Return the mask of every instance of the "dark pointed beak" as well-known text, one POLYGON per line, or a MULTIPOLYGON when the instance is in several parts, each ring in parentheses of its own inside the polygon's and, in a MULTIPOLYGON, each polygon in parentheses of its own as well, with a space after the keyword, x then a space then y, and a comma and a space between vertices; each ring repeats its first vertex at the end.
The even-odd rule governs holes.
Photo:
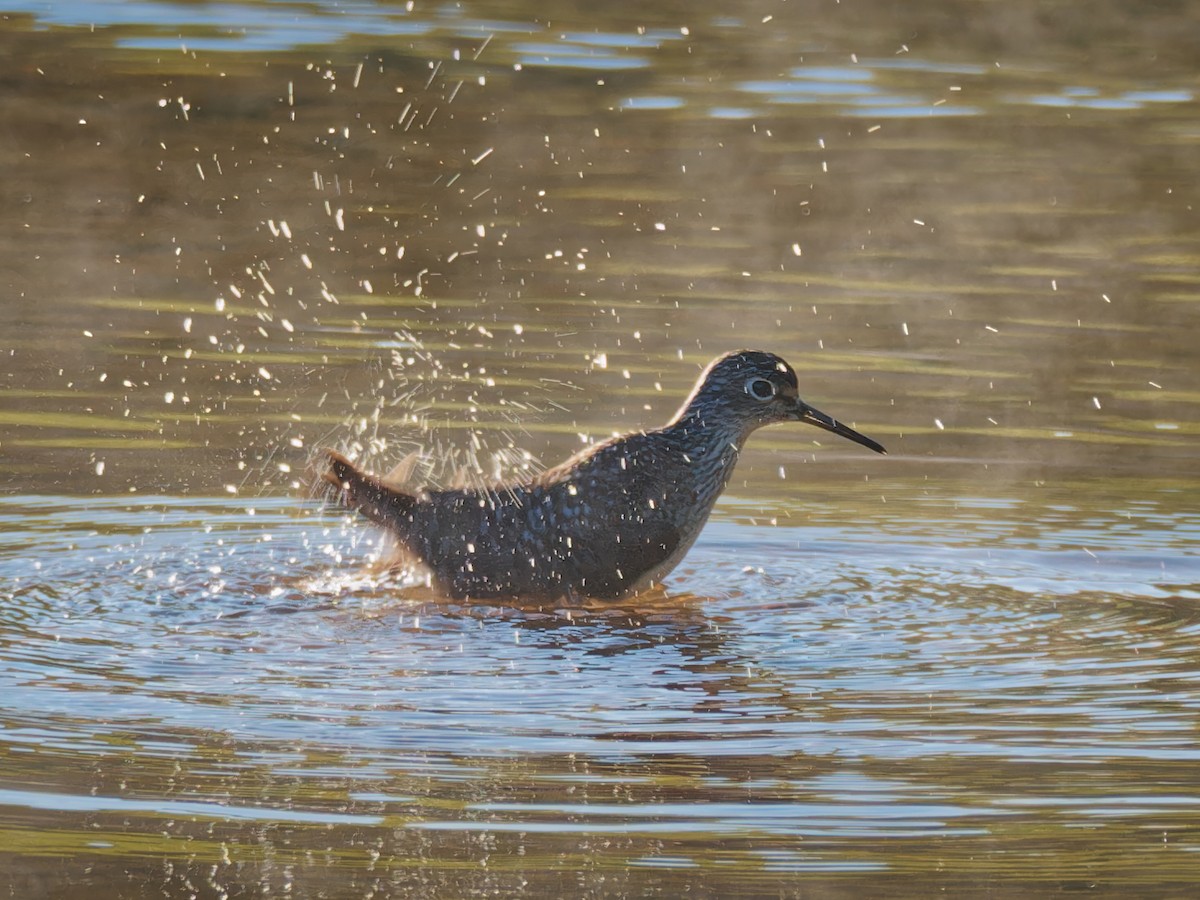
POLYGON ((882 445, 810 406, 798 400, 798 416, 799 420, 826 430, 862 445, 880 454, 886 454, 886 450, 882 445))

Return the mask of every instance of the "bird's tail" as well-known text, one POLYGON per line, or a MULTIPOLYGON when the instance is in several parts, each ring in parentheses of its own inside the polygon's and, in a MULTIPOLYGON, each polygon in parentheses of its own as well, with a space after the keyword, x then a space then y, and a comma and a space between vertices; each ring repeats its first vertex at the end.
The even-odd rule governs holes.
POLYGON ((408 533, 412 524, 412 513, 417 503, 417 497, 392 487, 377 477, 360 471, 350 460, 336 451, 326 450, 330 468, 323 473, 323 479, 338 489, 338 501, 347 508, 357 510, 373 521, 403 535, 408 533))

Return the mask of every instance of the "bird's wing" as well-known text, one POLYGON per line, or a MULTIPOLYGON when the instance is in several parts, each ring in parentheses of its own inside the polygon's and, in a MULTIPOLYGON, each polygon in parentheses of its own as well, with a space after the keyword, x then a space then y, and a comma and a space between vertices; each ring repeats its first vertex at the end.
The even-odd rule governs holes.
POLYGON ((581 578, 585 595, 599 599, 615 599, 640 589, 669 571, 677 550, 681 545, 681 533, 665 520, 626 526, 622 522, 614 529, 606 529, 593 535, 592 540, 575 552, 573 561, 581 578))
POLYGON ((403 458, 380 480, 388 485, 398 488, 402 488, 413 481, 414 474, 422 458, 422 451, 418 449, 411 452, 403 458))

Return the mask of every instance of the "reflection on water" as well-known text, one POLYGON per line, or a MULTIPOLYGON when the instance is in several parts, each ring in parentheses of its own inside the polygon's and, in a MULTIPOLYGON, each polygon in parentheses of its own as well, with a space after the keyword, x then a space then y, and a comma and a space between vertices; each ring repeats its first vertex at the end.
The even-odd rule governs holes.
POLYGON ((18 896, 540 893, 553 896, 702 894, 1180 892, 1196 882, 1199 518, 1194 501, 1197 433, 1195 39, 1176 11, 1106 3, 1086 11, 934 3, 756 10, 603 7, 555 12, 514 4, 6 3, 0 38, 8 73, 0 198, 0 456, 10 489, 0 504, 0 879, 18 896), (778 350, 798 368, 804 397, 884 441, 893 455, 875 460, 786 426, 755 434, 712 524, 662 594, 613 607, 475 607, 438 602, 370 572, 378 536, 306 498, 311 455, 322 445, 351 446, 384 470, 416 445, 430 452, 430 478, 529 472, 613 431, 664 422, 712 355, 742 344, 778 350))
MULTIPOLYGON (((6 779, 0 797, 34 855, 64 846, 97 861, 172 854, 178 840, 227 888, 242 879, 223 863, 233 840, 303 869, 303 883, 373 883, 343 856, 312 858, 319 846, 374 847, 377 877, 412 888, 410 862, 419 858, 431 885, 459 884, 453 859, 475 859, 497 886, 511 888, 513 877, 545 879, 550 854, 591 855, 601 871, 729 866, 728 878, 770 881, 783 872, 870 873, 948 865, 969 883, 969 857, 1020 843, 1033 828, 1064 858, 1103 850, 1113 866, 1135 864, 1126 829, 1177 832, 1186 851, 1195 792, 1195 638, 1200 629, 1200 562, 1192 551, 1200 518, 1142 498, 1105 497, 1113 512, 1071 506, 1077 488, 1032 504, 964 499, 927 518, 915 512, 928 499, 902 483, 818 492, 811 521, 784 527, 747 522, 772 510, 725 503, 677 580, 693 592, 615 607, 565 609, 468 607, 410 599, 357 572, 363 534, 338 516, 299 514, 290 501, 12 500, 4 505, 3 582, 6 779), (63 832, 81 815, 94 825, 86 840, 63 832), (535 856, 512 868, 522 846, 535 856)), ((1187 879, 1191 860, 1165 856, 1164 880, 1187 879)), ((1029 860, 1011 865, 1019 878, 1049 877, 1029 860)), ((152 882, 174 877, 148 861, 136 864, 152 882)))

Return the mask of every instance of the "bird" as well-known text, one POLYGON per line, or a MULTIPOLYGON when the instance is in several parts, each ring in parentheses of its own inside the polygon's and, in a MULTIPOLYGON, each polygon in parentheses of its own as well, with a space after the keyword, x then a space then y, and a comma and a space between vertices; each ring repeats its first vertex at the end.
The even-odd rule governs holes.
POLYGON ((325 450, 328 466, 322 478, 333 487, 336 501, 390 531, 407 561, 419 565, 436 595, 459 601, 531 601, 620 600, 658 586, 691 548, 730 479, 745 441, 758 428, 777 423, 803 421, 885 455, 884 446, 809 405, 799 397, 796 372, 780 356, 762 350, 738 350, 721 355, 709 364, 676 414, 661 428, 629 433, 594 445, 534 477, 487 487, 405 490, 360 469, 341 452, 325 450))

